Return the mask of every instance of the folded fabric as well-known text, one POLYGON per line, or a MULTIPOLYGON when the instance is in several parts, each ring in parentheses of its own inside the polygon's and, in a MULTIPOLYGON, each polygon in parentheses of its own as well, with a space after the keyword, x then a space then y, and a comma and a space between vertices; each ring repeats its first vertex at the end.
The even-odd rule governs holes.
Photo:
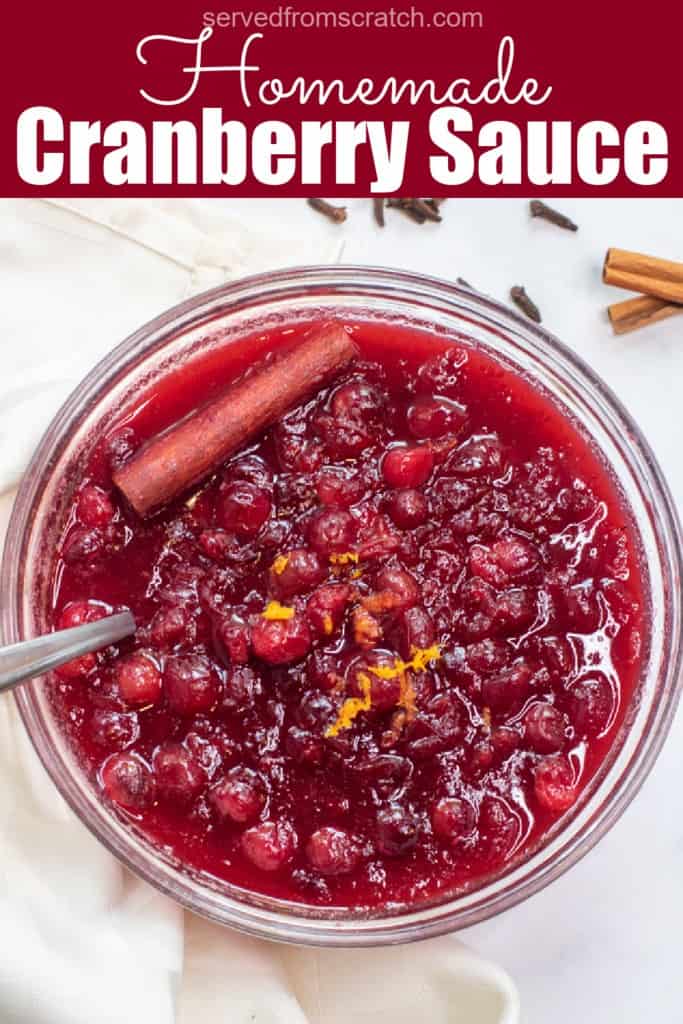
MULTIPOLYGON (((10 696, 0 699, 0 910, 7 940, 0 968, 0 1021, 4 1024, 210 1024, 224 1023, 338 1024, 388 1016, 397 1024, 424 1016, 436 1024, 518 1024, 518 998, 508 975, 448 937, 404 949, 319 951, 264 943, 187 915, 145 883, 129 875, 71 814, 45 774, 27 739, 10 696)), ((222 213, 220 202, 172 200, 152 203, 119 199, 44 203, 3 201, 5 230, 0 252, 5 289, 2 376, 0 380, 0 501, 0 536, 4 531, 13 483, 18 479, 43 429, 68 393, 100 357, 141 323, 188 295, 234 276, 279 265, 322 261, 335 256, 307 244, 260 237, 222 213)))

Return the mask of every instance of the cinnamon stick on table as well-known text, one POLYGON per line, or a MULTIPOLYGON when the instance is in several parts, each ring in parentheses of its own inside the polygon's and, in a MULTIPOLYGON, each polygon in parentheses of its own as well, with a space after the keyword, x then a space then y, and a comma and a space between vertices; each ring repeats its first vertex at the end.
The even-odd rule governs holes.
POLYGON ((613 304, 608 307, 608 314, 614 333, 618 335, 622 335, 683 312, 683 305, 679 305, 668 303, 664 300, 650 295, 642 295, 613 304))
POLYGON ((605 283, 653 296, 671 303, 683 303, 683 263, 662 259, 611 247, 607 252, 603 270, 603 279, 605 283))
POLYGON ((280 356, 268 361, 230 386, 218 397, 191 413, 143 446, 112 478, 139 516, 146 516, 210 474, 231 454, 272 424, 291 408, 332 380, 357 354, 350 336, 339 323, 330 322, 317 329, 280 356))

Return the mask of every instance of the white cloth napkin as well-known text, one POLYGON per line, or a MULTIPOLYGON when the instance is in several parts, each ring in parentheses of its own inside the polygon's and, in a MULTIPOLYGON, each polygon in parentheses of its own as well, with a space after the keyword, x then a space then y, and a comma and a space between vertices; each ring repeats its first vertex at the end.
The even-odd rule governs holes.
MULTIPOLYGON (((36 759, 10 698, 0 699, 0 915, 4 939, 0 968, 0 1023, 7 1024, 336 1024, 385 1018, 401 1024, 424 1018, 439 1024, 519 1024, 518 996, 509 976, 450 937, 403 948, 367 951, 295 949, 250 939, 187 914, 143 882, 127 874, 66 808, 36 759)), ((259 236, 223 213, 220 201, 169 200, 155 203, 119 199, 63 202, 3 201, 0 258, 2 297, 0 413, 0 537, 4 532, 14 486, 43 429, 67 394, 94 362, 137 326, 180 299, 231 277, 271 267, 328 260, 336 255, 303 242, 259 236)))

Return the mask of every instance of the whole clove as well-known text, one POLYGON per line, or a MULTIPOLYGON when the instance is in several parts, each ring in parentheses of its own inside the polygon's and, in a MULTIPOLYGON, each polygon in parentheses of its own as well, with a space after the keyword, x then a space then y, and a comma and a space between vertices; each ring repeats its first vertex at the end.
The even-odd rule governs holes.
POLYGON ((530 200, 530 213, 533 218, 541 218, 563 229, 576 232, 579 228, 570 218, 539 200, 530 200))
POLYGON ((315 198, 309 198, 307 201, 309 206, 335 223, 343 223, 347 218, 347 212, 345 207, 335 206, 323 199, 315 198))
POLYGON ((375 198, 373 200, 374 218, 379 227, 385 227, 385 217, 384 213, 385 205, 385 200, 382 198, 375 198))
POLYGON ((442 219, 438 209, 439 205, 444 200, 412 198, 399 198, 388 199, 387 204, 388 207, 398 209, 417 223, 422 224, 427 221, 438 222, 442 219))
POLYGON ((540 324, 542 320, 540 312, 537 306, 529 296, 523 286, 513 286, 510 290, 510 297, 517 307, 530 319, 535 322, 540 324))

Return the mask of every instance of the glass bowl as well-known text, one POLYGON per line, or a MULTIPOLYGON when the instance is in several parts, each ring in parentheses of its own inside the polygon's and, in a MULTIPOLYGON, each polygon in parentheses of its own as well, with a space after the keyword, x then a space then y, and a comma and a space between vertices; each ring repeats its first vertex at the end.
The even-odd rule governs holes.
POLYGON ((368 913, 338 908, 314 908, 265 897, 189 872, 124 823, 101 802, 52 717, 43 679, 15 692, 19 710, 39 757, 66 801, 93 833, 128 867, 181 904, 216 921, 270 939, 331 946, 364 946, 412 941, 469 926, 506 909, 547 885, 586 853, 621 815, 649 772, 668 731, 679 694, 681 675, 681 534, 671 497, 651 450, 635 423, 610 390, 577 356, 547 332, 486 297, 433 278, 385 269, 334 266, 301 268, 257 276, 212 290, 173 308, 137 331, 92 370, 57 414, 34 455, 17 496, 7 536, 1 579, 2 625, 5 643, 31 637, 48 628, 43 620, 50 583, 46 570, 65 508, 88 449, 126 405, 128 394, 209 345, 222 344, 271 325, 318 318, 327 314, 426 326, 443 337, 463 333, 545 388, 591 438, 624 492, 640 535, 651 602, 651 641, 641 681, 606 763, 587 786, 572 813, 534 849, 477 889, 410 909, 368 913))

